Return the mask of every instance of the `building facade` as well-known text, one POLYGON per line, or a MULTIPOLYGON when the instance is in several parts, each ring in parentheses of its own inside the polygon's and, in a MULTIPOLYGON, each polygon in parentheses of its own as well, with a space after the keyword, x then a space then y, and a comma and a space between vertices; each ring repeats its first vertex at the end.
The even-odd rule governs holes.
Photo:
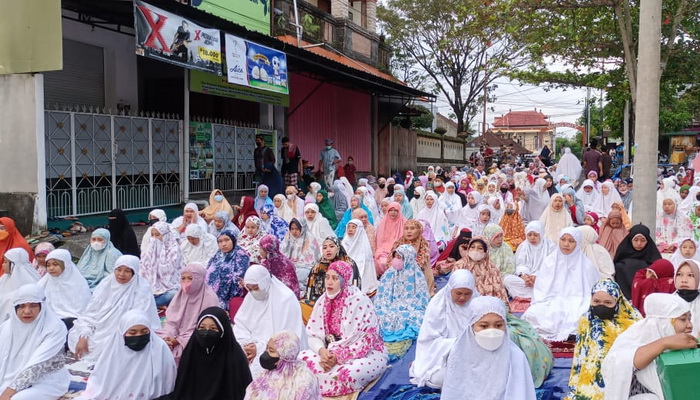
POLYGON ((523 146, 534 154, 539 152, 546 144, 551 150, 554 142, 554 128, 550 126, 547 116, 540 111, 534 110, 528 111, 510 111, 503 116, 494 118, 493 127, 488 130, 488 132, 513 140, 523 146))

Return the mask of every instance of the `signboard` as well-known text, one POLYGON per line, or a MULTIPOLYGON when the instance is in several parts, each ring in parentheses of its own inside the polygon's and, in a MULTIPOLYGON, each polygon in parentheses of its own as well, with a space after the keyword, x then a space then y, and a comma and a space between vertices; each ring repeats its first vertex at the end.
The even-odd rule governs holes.
POLYGON ((136 54, 147 57, 156 59, 187 68, 205 71, 220 75, 222 71, 222 64, 220 34, 218 30, 205 28, 191 21, 138 0, 134 0, 134 7, 136 38, 136 54))
POLYGON ((232 84, 227 82, 227 78, 195 70, 190 70, 190 91, 212 95, 233 98, 243 100, 280 106, 289 107, 289 95, 271 92, 249 87, 232 84))
POLYGON ((188 2, 191 6, 232 22, 239 24, 247 29, 259 32, 269 36, 270 32, 270 25, 271 21, 270 16, 271 6, 272 0, 178 0, 176 1, 184 3, 188 2))
POLYGON ((190 179, 212 179, 214 168, 214 154, 212 140, 212 123, 190 122, 189 133, 189 154, 190 160, 189 165, 190 171, 190 179))
POLYGON ((226 61, 228 82, 244 86, 252 87, 268 91, 285 94, 289 94, 287 62, 285 53, 257 44, 229 34, 225 34, 226 61))

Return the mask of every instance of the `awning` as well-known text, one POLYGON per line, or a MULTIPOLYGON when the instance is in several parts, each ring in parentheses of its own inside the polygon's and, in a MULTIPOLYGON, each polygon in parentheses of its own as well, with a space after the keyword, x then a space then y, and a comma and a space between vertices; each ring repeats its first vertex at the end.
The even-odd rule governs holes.
MULTIPOLYGON (((289 71, 308 74, 336 84, 349 86, 355 89, 374 93, 381 97, 399 97, 407 100, 420 97, 434 99, 434 95, 409 87, 390 76, 368 65, 334 53, 321 47, 305 49, 296 46, 296 38, 282 37, 282 40, 256 32, 248 30, 241 26, 203 11, 172 0, 145 0, 150 4, 202 24, 286 53, 288 57, 289 71)), ((134 27, 133 2, 129 0, 62 0, 62 7, 106 22, 98 25, 112 24, 116 26, 125 26, 134 27)))

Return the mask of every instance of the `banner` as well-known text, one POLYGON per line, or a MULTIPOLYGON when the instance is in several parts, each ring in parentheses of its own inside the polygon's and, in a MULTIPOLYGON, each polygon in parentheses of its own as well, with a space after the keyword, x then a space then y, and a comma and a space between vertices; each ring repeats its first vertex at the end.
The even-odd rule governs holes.
POLYGON ((286 54, 282 52, 251 42, 229 34, 225 34, 226 59, 228 82, 236 84, 289 95, 287 65, 286 54))
POLYGON ((212 145, 212 123, 190 122, 189 133, 189 138, 190 144, 189 151, 190 161, 189 165, 190 171, 190 179, 212 179, 214 168, 214 151, 212 145))
POLYGON ((138 0, 134 0, 134 7, 136 38, 136 54, 143 56, 160 60, 191 69, 196 69, 213 73, 218 75, 222 75, 222 68, 220 34, 218 30, 202 27, 191 21, 138 0))
POLYGON ((285 94, 271 92, 249 87, 228 83, 226 77, 218 76, 204 72, 195 70, 190 70, 190 91, 194 92, 243 100, 280 106, 289 107, 289 95, 285 94))

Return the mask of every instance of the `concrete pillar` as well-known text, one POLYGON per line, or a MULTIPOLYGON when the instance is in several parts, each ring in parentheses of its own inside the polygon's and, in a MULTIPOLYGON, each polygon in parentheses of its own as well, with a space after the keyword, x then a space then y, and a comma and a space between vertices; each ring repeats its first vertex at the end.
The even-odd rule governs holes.
POLYGON ((44 82, 42 74, 12 74, 10 75, 0 75, 0 170, 4 172, 0 177, 0 208, 9 210, 9 216, 16 221, 17 226, 23 235, 39 232, 47 227, 44 127, 44 82))
POLYGON ((372 33, 376 33, 377 17, 377 5, 376 0, 366 0, 366 19, 367 23, 366 27, 367 31, 372 33))
POLYGON ((349 8, 349 0, 331 0, 331 13, 335 18, 346 19, 348 18, 349 8))

